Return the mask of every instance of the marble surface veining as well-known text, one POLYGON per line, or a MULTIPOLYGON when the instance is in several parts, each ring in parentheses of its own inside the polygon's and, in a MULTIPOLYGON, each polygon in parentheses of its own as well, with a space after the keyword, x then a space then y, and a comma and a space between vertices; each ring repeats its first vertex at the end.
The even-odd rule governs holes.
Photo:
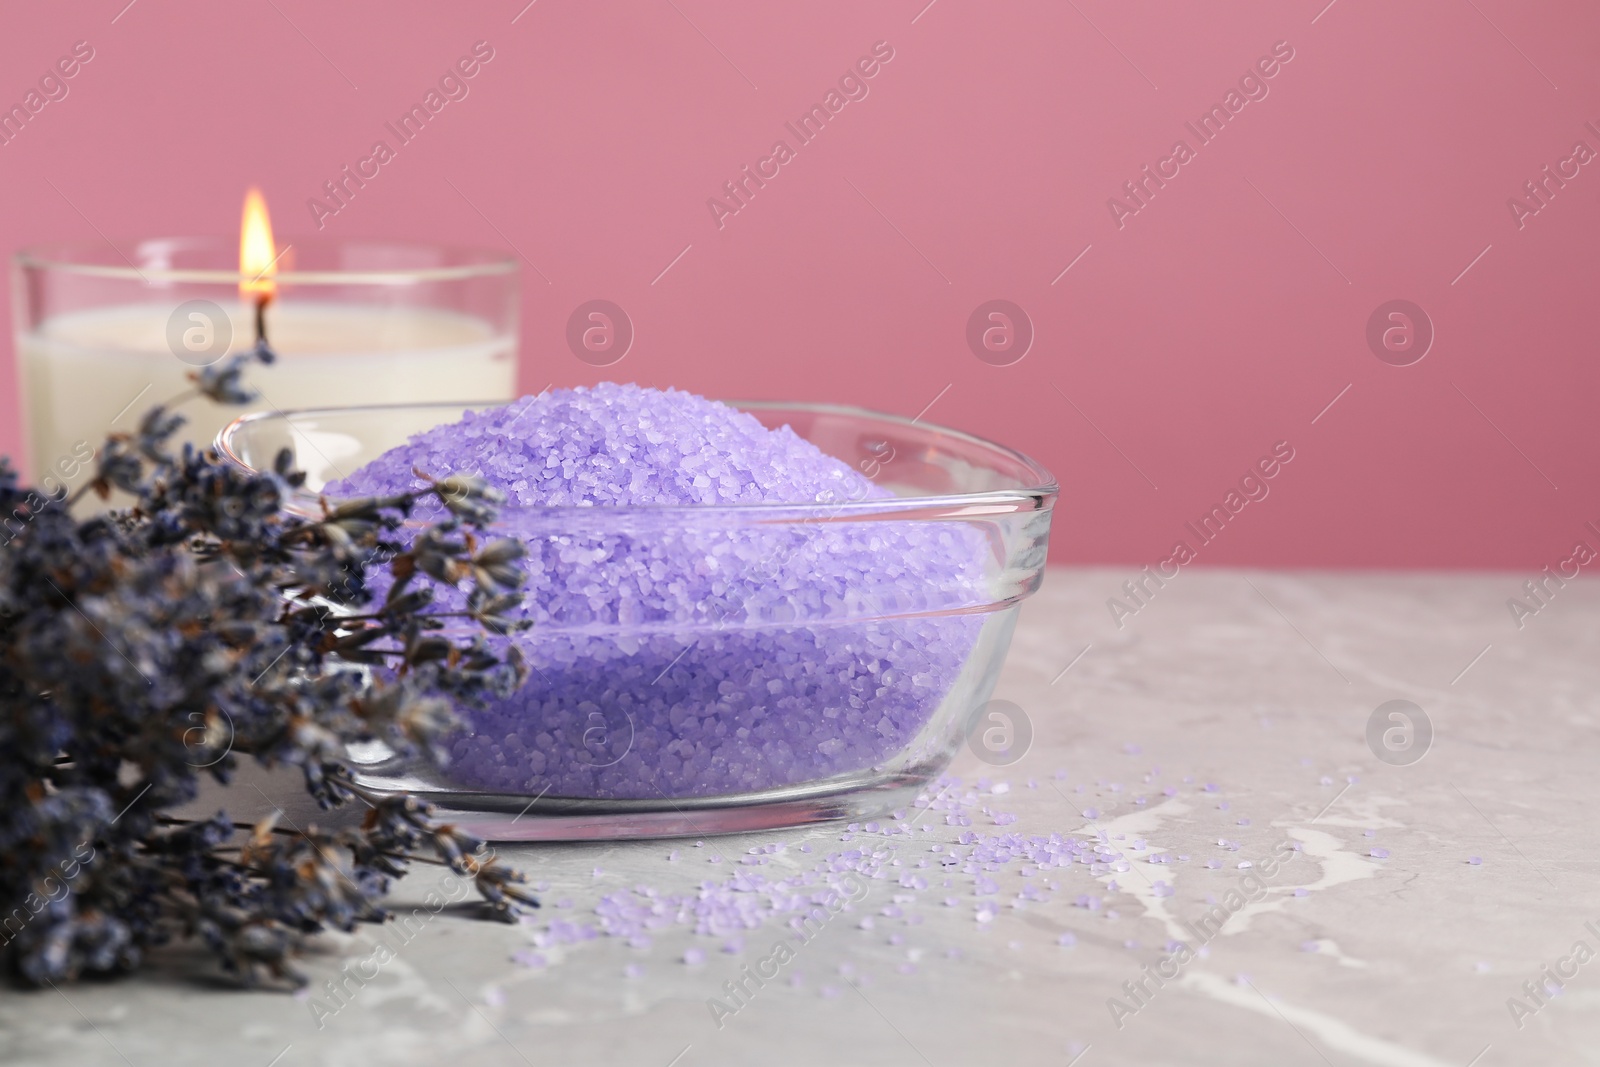
MULTIPOLYGON (((880 883, 800 949, 795 960, 719 1028, 706 1004, 782 929, 752 930, 742 956, 681 928, 658 932, 645 950, 605 937, 541 949, 542 968, 512 960, 551 919, 590 923, 600 893, 641 884, 679 894, 729 870, 708 860, 775 841, 791 846, 762 870, 776 874, 840 846, 841 826, 685 842, 508 847, 501 851, 550 888, 536 924, 517 928, 476 921, 447 907, 400 941, 379 930, 323 938, 303 960, 316 990, 387 941, 398 947, 334 1014, 314 1012, 315 998, 234 990, 177 948, 136 979, 0 994, 0 1062, 10 1066, 106 1064, 265 1067, 360 1064, 913 1065, 1310 1064, 1446 1067, 1600 1063, 1600 957, 1600 834, 1594 816, 1600 794, 1600 585, 1574 581, 1519 629, 1506 605, 1526 575, 1369 574, 1185 571, 1118 627, 1105 606, 1131 571, 1052 569, 1043 591, 1026 604, 998 695, 1023 709, 1035 736, 1022 761, 996 770, 965 751, 955 764, 972 827, 949 826, 943 809, 925 813, 932 832, 891 839, 906 861, 965 832, 1079 835, 1124 854, 1111 871, 1061 870, 1047 900, 1011 907, 1020 875, 1006 869, 992 920, 976 921, 971 888, 916 893, 895 919, 880 914, 896 890, 880 883), (1282 842, 1300 847, 1170 979, 1144 979, 1203 916, 1282 842), (1426 756, 1404 767, 1378 760, 1365 735, 1374 708, 1398 698, 1423 708, 1434 730, 1426 756), (681 962, 694 945, 706 949, 704 963, 681 962), (1018 816, 1003 828, 984 809, 1018 816)), ((314 817, 290 778, 250 774, 225 799, 236 816, 255 817, 279 803, 296 823, 314 817)), ((400 883, 392 903, 406 911, 424 902, 438 875, 425 869, 400 883)))

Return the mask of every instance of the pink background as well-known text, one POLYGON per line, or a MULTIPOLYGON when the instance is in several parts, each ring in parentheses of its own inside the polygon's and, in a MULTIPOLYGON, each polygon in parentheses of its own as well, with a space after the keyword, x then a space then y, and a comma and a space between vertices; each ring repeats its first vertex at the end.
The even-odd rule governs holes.
MULTIPOLYGON (((1599 514, 1594 325, 1600 166, 1590 164, 1519 230, 1506 201, 1600 127, 1600 8, 1579 2, 1239 0, 1226 4, 884 0, 786 4, 683 0, 343 4, 98 0, 13 10, 0 37, 0 103, 15 103, 74 41, 89 40, 96 56, 0 155, 0 228, 5 249, 50 240, 235 231, 242 189, 262 185, 283 239, 314 229, 306 203, 480 39, 495 57, 324 231, 516 247, 526 257, 522 384, 530 390, 612 377, 730 397, 832 400, 915 415, 980 433, 1028 451, 1056 472, 1063 490, 1052 561, 1152 563, 1276 441, 1289 440, 1297 456, 1200 557, 1207 564, 1496 567, 1533 571, 1562 559, 1599 514), (719 230, 705 202, 777 139, 879 40, 895 55, 809 146, 719 230), (1280 40, 1295 53, 1227 128, 1119 230, 1106 203, 1180 137, 1280 40), (623 362, 599 372, 567 351, 566 317, 591 298, 614 300, 632 316, 638 339, 623 362), (1427 358, 1405 368, 1380 363, 1364 340, 1368 315, 1394 297, 1419 303, 1438 332, 1427 358), (979 361, 964 340, 968 315, 993 297, 1021 305, 1038 333, 1027 358, 1002 368, 979 361)), ((9 347, 0 374, 0 450, 19 447, 9 347)))

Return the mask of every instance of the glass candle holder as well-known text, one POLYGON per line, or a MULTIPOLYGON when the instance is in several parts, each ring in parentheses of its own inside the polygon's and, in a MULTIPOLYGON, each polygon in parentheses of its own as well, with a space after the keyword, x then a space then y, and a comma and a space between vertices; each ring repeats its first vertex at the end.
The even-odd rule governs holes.
MULTIPOLYGON (((242 411, 272 411, 314 406, 456 400, 510 400, 515 394, 519 289, 517 261, 503 253, 372 240, 317 240, 288 243, 275 266, 276 295, 263 314, 267 337, 280 359, 271 366, 253 366, 246 378, 259 398, 243 409, 189 404, 178 440, 208 446, 221 428, 242 411)), ((49 489, 83 480, 92 465, 86 460, 108 431, 131 429, 143 410, 191 391, 190 373, 256 344, 255 306, 241 295, 236 238, 163 238, 135 242, 126 257, 109 243, 48 245, 22 250, 15 258, 13 283, 17 357, 30 472, 49 489)))

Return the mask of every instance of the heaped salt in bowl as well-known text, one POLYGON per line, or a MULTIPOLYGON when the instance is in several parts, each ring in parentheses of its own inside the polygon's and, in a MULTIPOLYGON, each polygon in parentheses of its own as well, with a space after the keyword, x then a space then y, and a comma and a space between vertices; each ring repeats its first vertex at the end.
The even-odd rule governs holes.
POLYGON ((748 413, 686 392, 605 384, 526 397, 423 432, 325 490, 332 497, 389 494, 423 484, 416 474, 477 473, 508 495, 495 532, 527 542, 525 615, 534 625, 513 637, 532 666, 527 684, 509 699, 459 711, 465 727, 451 739, 447 777, 460 788, 584 798, 650 798, 739 794, 877 769, 912 749, 972 652, 981 623, 973 616, 916 617, 941 588, 982 580, 982 539, 957 523, 836 521, 764 523, 747 511, 728 521, 698 521, 719 514, 712 505, 835 504, 892 497, 849 464, 824 453, 786 426, 770 430, 748 413))

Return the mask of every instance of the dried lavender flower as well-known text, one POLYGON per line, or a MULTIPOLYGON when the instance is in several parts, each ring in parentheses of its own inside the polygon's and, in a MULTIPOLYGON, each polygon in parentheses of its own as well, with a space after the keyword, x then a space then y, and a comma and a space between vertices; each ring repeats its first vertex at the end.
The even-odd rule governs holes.
MULTIPOLYGON (((133 496, 132 507, 88 517, 73 515, 73 503, 24 486, 0 458, 0 914, 0 958, 25 982, 40 984, 137 969, 150 948, 176 939, 197 938, 241 982, 304 982, 292 959, 305 936, 386 918, 381 902, 393 881, 416 862, 441 863, 470 876, 499 918, 535 902, 519 873, 499 865, 476 838, 433 820, 430 806, 414 797, 376 795, 358 784, 345 756, 347 742, 381 740, 402 753, 438 753, 440 738, 455 725, 452 702, 472 703, 515 690, 526 672, 516 652, 497 654, 481 634, 462 638, 445 620, 466 616, 493 633, 524 625, 506 617, 519 603, 521 545, 483 537, 502 495, 475 476, 447 475, 415 493, 329 504, 315 521, 288 514, 282 503, 304 480, 285 452, 268 471, 250 473, 221 462, 214 453, 171 443, 183 420, 166 405, 151 408, 133 432, 108 436, 86 488, 105 499, 116 489, 133 496), (174 819, 168 810, 195 798, 204 775, 226 786, 240 759, 299 768, 308 791, 326 809, 360 800, 370 807, 358 829, 238 825, 223 812, 199 822, 174 819), (401 531, 415 501, 426 495, 445 505, 450 518, 417 531, 401 531), (466 612, 433 612, 438 583, 467 589, 466 612), (375 603, 366 577, 382 566, 394 575, 384 600, 375 603)), ((272 357, 265 347, 192 374, 195 395, 228 404, 251 399, 242 377, 250 360, 272 357)))

